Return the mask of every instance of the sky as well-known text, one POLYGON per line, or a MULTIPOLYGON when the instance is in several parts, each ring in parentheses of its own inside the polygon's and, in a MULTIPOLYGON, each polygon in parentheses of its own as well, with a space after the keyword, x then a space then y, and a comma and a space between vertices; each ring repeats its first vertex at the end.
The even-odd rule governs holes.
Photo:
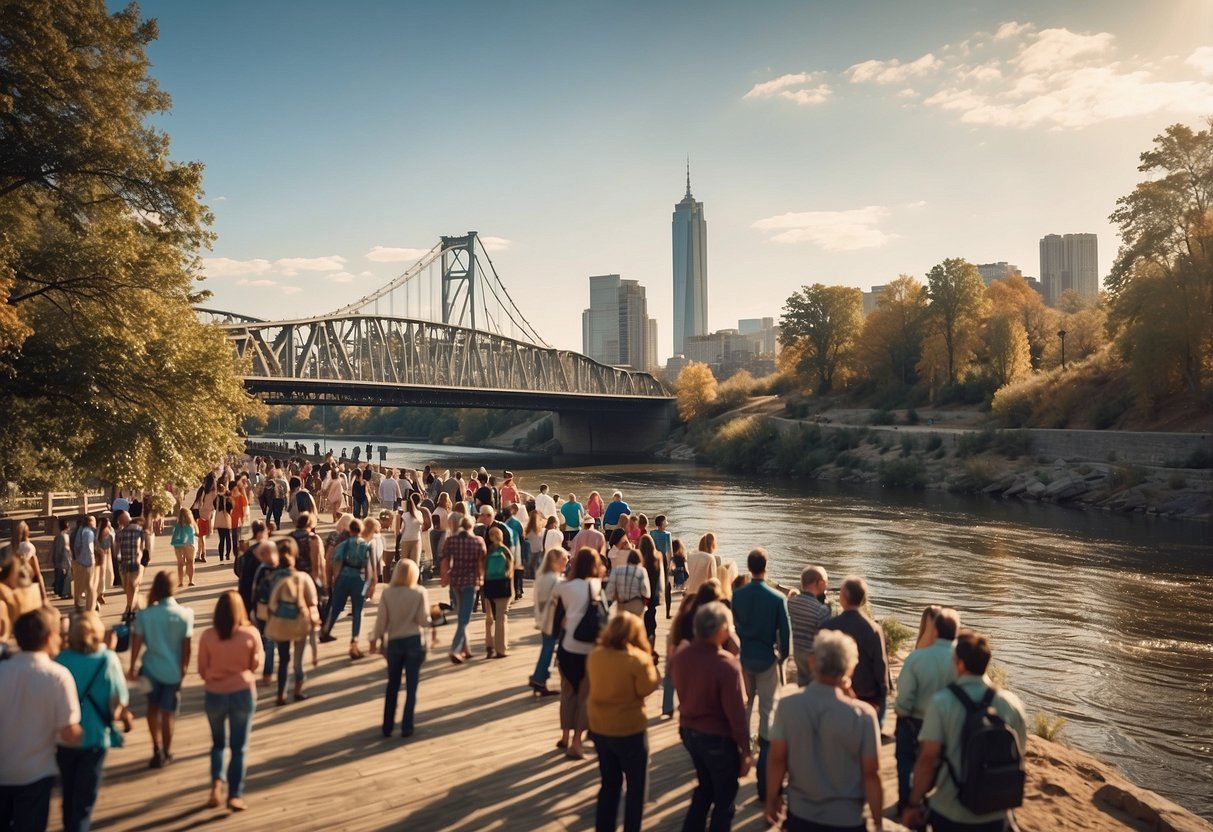
POLYGON ((171 136, 173 158, 202 161, 217 242, 203 257, 209 306, 269 319, 318 316, 367 294, 398 275, 442 236, 476 230, 487 240, 497 272, 534 328, 555 347, 581 349, 581 311, 589 304, 589 275, 615 273, 645 285, 664 361, 672 338, 671 213, 684 191, 688 155, 694 196, 706 206, 710 329, 736 327, 738 318, 777 316, 790 293, 814 282, 869 288, 904 273, 920 277, 946 257, 1015 263, 1028 275, 1039 275, 1038 239, 1046 233, 1097 233, 1101 276, 1107 274, 1119 241, 1106 217, 1139 180, 1138 155, 1172 122, 1198 126, 1213 113, 1213 7, 1211 0, 1077 0, 1038 2, 509 2, 256 2, 147 0, 140 9, 159 23, 160 37, 148 49, 153 75, 174 100, 171 112, 154 121, 171 136))

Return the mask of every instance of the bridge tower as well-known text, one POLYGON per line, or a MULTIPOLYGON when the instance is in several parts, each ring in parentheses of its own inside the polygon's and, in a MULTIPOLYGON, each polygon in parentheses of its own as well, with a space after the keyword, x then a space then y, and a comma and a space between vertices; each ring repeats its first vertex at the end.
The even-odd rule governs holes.
POLYGON ((476 329, 476 257, 475 250, 478 232, 470 231, 461 237, 441 236, 442 260, 441 290, 442 296, 442 323, 476 329), (452 314, 459 307, 456 319, 452 322, 452 314))

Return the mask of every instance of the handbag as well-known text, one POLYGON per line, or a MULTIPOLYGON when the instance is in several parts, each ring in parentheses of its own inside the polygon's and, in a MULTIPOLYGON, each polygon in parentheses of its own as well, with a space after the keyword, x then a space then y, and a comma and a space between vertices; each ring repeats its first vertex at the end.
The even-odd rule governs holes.
POLYGON ((589 598, 587 609, 575 628, 573 634, 574 639, 584 642, 592 643, 596 642, 600 630, 605 626, 609 614, 601 598, 595 599, 587 583, 587 594, 589 598))
POLYGON ((200 537, 204 538, 208 536, 210 531, 210 518, 198 518, 198 533, 200 537))

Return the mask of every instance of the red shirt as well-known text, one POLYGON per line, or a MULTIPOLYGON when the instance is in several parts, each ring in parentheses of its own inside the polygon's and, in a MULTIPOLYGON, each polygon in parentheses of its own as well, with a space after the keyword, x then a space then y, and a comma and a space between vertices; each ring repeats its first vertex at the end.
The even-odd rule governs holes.
POLYGON ((735 741, 742 756, 748 755, 750 750, 750 738, 746 714, 743 677, 738 659, 710 642, 695 640, 681 647, 669 661, 669 668, 679 700, 680 726, 697 732, 731 738, 735 741))

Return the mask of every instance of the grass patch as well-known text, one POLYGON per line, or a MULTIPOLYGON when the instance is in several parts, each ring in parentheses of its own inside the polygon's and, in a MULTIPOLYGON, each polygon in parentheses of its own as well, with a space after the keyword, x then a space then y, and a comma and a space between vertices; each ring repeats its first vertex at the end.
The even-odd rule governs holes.
POLYGON ((881 462, 878 475, 880 483, 885 486, 896 487, 923 488, 926 484, 926 468, 919 459, 893 459, 881 462))
POLYGON ((885 409, 881 409, 873 412, 869 419, 870 424, 875 425, 892 425, 896 423, 896 416, 891 410, 885 409))
POLYGON ((1173 490, 1180 490, 1186 487, 1187 483, 1186 476, 1178 472, 1172 472, 1168 478, 1168 485, 1173 490))
POLYGON ((880 622, 885 638, 887 652, 889 656, 895 656, 899 654, 903 646, 915 638, 916 632, 891 615, 883 618, 880 622))
POLYGON ((901 437, 901 457, 909 457, 913 451, 917 448, 917 442, 913 436, 909 434, 906 434, 901 437))
POLYGON ((1038 711, 1033 716, 1032 723, 1030 729, 1032 733, 1041 738, 1051 742, 1055 742, 1067 723, 1065 718, 1052 715, 1043 711, 1038 711))

